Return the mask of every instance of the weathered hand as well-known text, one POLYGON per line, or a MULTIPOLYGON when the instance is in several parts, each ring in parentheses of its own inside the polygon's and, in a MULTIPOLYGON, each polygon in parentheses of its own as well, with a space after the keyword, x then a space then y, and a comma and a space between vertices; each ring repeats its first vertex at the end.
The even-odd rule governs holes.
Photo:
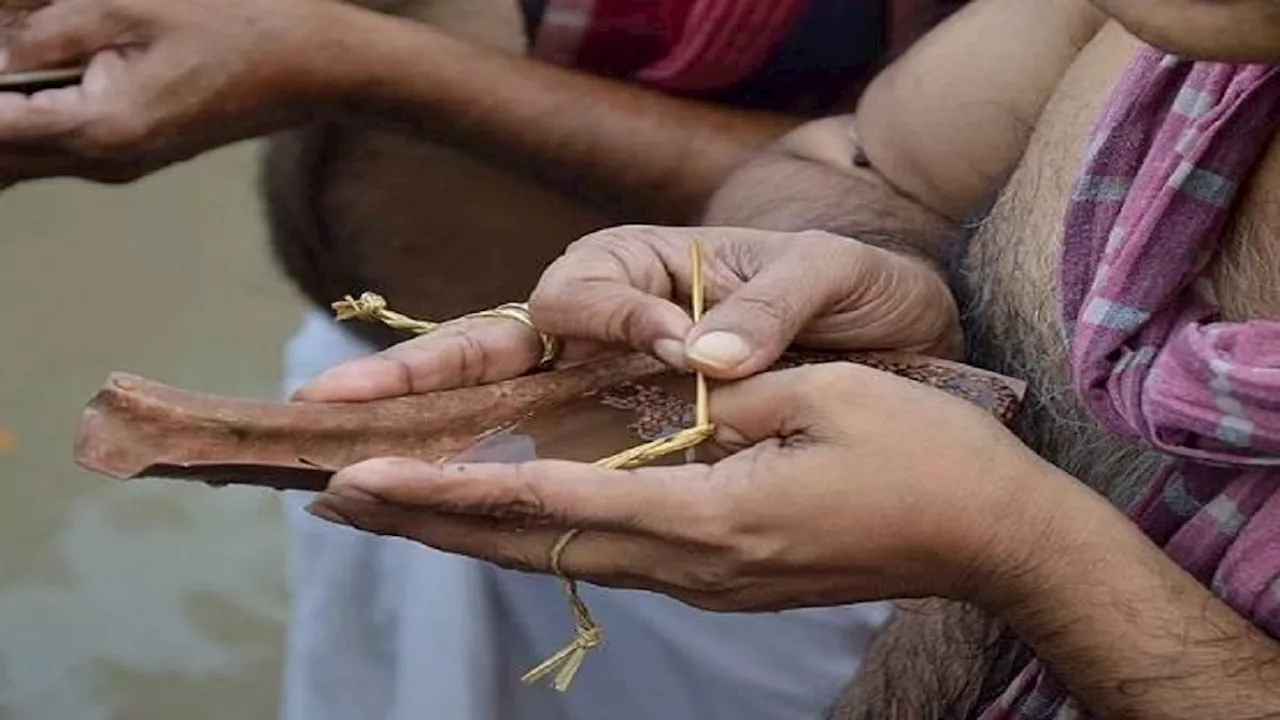
POLYGON ((0 93, 0 185, 39 177, 74 176, 105 182, 124 182, 219 145, 273 130, 303 117, 310 104, 334 86, 341 67, 343 13, 363 13, 328 0, 58 0, 28 16, 6 36, 2 71, 46 69, 88 63, 81 84, 32 94, 0 93))
MULTIPOLYGON (((728 228, 673 228, 630 226, 598 232, 575 243, 543 275, 531 298, 532 314, 539 329, 567 340, 563 359, 572 362, 622 346, 648 352, 679 368, 694 367, 717 379, 740 379, 766 369, 793 343, 816 349, 916 351, 943 357, 957 355, 960 345, 957 308, 942 277, 923 262, 824 232, 784 233, 728 228), (708 300, 713 306, 695 328, 685 309, 691 278, 689 245, 697 240, 703 247, 708 300)), ((541 356, 537 336, 526 327, 503 319, 476 319, 450 324, 440 331, 328 371, 299 393, 301 399, 320 401, 360 401, 504 380, 530 370, 541 356)))
POLYGON ((583 529, 562 557, 562 567, 573 577, 602 585, 656 590, 698 607, 726 611, 759 611, 911 596, 969 597, 1024 560, 1024 555, 1053 524, 1075 484, 1041 461, 998 422, 974 406, 917 383, 851 363, 833 363, 764 374, 715 390, 711 410, 718 429, 714 448, 730 454, 717 462, 615 472, 568 462, 439 466, 405 459, 373 460, 340 472, 312 507, 319 516, 376 533, 396 535, 519 570, 547 572, 549 547, 568 528, 583 529))

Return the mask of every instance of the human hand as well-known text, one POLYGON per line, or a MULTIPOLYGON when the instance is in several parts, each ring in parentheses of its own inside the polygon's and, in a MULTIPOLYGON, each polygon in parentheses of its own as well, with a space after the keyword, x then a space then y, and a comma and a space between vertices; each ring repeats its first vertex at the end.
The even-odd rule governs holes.
POLYGON ((518 464, 436 465, 407 459, 381 459, 359 464, 338 473, 311 509, 322 518, 376 533, 406 537, 436 548, 527 571, 549 572, 549 548, 570 527, 583 530, 561 557, 561 567, 573 578, 602 585, 657 591, 702 608, 724 611, 764 611, 904 597, 937 596, 967 599, 1001 586, 1055 530, 1057 517, 1086 490, 1039 459, 997 421, 973 405, 917 383, 851 363, 832 363, 764 374, 715 390, 710 405, 717 431, 712 448, 728 455, 716 463, 612 471, 575 463, 542 460, 518 464))
POLYGON ((346 14, 363 12, 329 0, 58 0, 33 12, 7 34, 0 73, 88 65, 80 84, 30 93, 0 92, 0 186, 27 179, 73 175, 102 182, 125 182, 212 148, 282 127, 305 117, 306 111, 339 84, 344 29, 351 26, 346 14))
MULTIPOLYGON (((575 243, 544 273, 531 298, 531 312, 539 330, 566 340, 562 360, 570 364, 621 347, 647 352, 680 369, 696 368, 717 379, 738 379, 766 370, 793 343, 814 349, 911 351, 954 358, 960 350, 958 311, 942 277, 921 261, 823 232, 783 233, 730 228, 672 228, 631 226, 598 232, 575 243), (690 247, 696 240, 703 247, 706 297, 712 305, 696 328, 683 308, 691 284, 690 247)), ((542 354, 537 334, 521 324, 502 319, 483 318, 449 323, 439 331, 327 371, 299 392, 298 399, 313 401, 362 401, 499 381, 532 370, 542 354)))

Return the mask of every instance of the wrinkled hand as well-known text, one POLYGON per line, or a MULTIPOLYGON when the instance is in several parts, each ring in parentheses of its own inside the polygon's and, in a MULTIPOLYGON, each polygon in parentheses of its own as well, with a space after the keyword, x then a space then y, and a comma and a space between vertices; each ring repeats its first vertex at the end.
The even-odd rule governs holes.
MULTIPOLYGON (((717 379, 739 379, 765 370, 793 343, 816 349, 914 351, 941 357, 956 357, 961 345, 957 310, 944 279, 924 262, 823 232, 784 233, 728 228, 674 228, 631 226, 598 232, 575 243, 543 275, 531 298, 532 316, 539 329, 566 340, 563 358, 568 364, 623 347, 650 353, 678 368, 696 368, 717 379), (691 275, 689 245, 697 240, 702 244, 709 311, 695 328, 687 312, 691 275)), ((446 325, 442 330, 328 371, 300 391, 299 399, 314 401, 361 401, 501 381, 532 369, 542 354, 537 335, 526 327, 505 319, 472 319, 446 325)))
POLYGON ((583 530, 563 554, 562 567, 572 577, 601 585, 654 590, 707 610, 760 611, 917 596, 969 597, 1018 569, 1075 486, 1025 448, 1001 424, 975 406, 918 383, 850 363, 834 363, 764 374, 715 390, 710 408, 718 429, 715 446, 731 454, 716 463, 611 471, 566 461, 440 466, 409 459, 375 459, 340 472, 312 507, 317 516, 372 532, 404 537, 447 551, 526 571, 547 572, 549 547, 569 527, 583 530))
POLYGON ((80 85, 25 94, 0 92, 0 187, 25 179, 73 175, 102 182, 125 182, 212 148, 282 127, 302 117, 340 68, 342 13, 361 13, 328 0, 55 0, 7 34, 3 72, 57 68, 87 63, 87 70, 80 85))

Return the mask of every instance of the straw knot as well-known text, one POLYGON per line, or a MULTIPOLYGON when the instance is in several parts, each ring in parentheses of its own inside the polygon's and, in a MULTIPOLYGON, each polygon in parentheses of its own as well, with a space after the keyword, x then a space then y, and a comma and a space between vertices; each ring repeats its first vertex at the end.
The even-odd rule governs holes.
POLYGON ((533 685, 546 678, 551 677, 551 687, 559 692, 566 692, 581 668, 588 653, 603 644, 603 631, 590 617, 586 612, 585 606, 577 596, 571 582, 566 582, 566 588, 575 607, 575 634, 570 643, 542 663, 528 671, 521 679, 524 684, 533 685))
POLYGON ((376 293, 364 292, 358 298, 349 295, 331 304, 337 320, 342 321, 354 320, 375 321, 389 308, 385 299, 376 293))
POLYGON ((580 627, 576 629, 575 637, 572 643, 577 647, 585 651, 596 649, 603 644, 603 630, 598 626, 580 627))
POLYGON ((428 321, 417 320, 390 310, 386 300, 381 296, 372 292, 364 292, 358 297, 347 296, 331 305, 338 321, 358 320, 373 323, 379 323, 394 329, 421 335, 436 331, 441 324, 428 321))

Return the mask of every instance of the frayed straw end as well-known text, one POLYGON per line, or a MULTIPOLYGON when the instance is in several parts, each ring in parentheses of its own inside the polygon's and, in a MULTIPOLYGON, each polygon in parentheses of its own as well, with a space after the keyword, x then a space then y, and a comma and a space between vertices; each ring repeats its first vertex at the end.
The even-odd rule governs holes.
POLYGON ((593 628, 580 628, 573 642, 523 675, 520 681, 527 685, 535 685, 554 672, 554 677, 550 686, 558 692, 567 692, 585 660, 587 653, 602 644, 602 632, 597 626, 593 628))
POLYGON ((358 320, 373 323, 380 323, 392 329, 420 335, 433 332, 440 327, 439 323, 417 320, 389 310, 386 300, 376 293, 364 292, 358 297, 346 296, 342 299, 331 304, 336 319, 341 322, 353 320, 358 320))
POLYGON ((387 311, 387 304, 384 298, 372 292, 364 292, 358 298, 348 295, 338 301, 332 303, 331 307, 335 314, 335 318, 339 321, 359 320, 366 321, 379 321, 381 313, 387 311))

